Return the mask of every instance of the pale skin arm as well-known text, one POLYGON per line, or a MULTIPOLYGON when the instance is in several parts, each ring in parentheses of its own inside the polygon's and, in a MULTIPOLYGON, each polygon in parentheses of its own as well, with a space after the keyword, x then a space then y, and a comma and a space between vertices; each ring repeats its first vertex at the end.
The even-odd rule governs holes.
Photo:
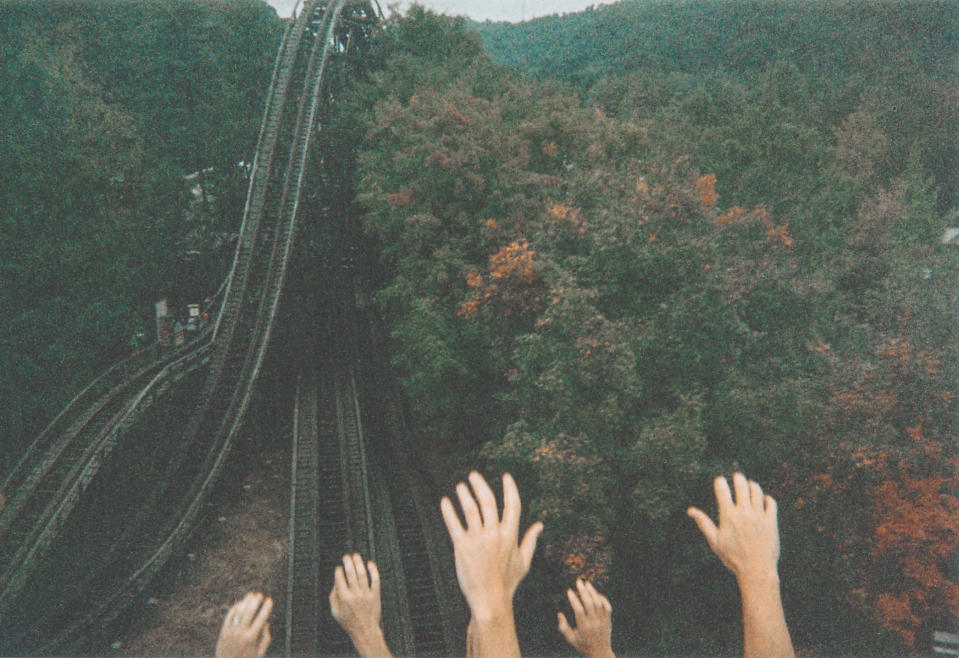
POLYGON ((273 606, 273 600, 260 593, 251 592, 232 606, 225 617, 217 643, 215 653, 216 658, 261 658, 265 653, 271 640, 268 618, 273 606))
POLYGON ((385 640, 380 624, 381 618, 380 578, 376 564, 371 560, 365 565, 361 556, 355 553, 343 555, 343 565, 336 567, 334 575, 334 586, 329 597, 332 614, 334 618, 347 633, 359 655, 364 658, 376 656, 380 657, 392 655, 385 640))
POLYGON ((696 523, 712 550, 735 576, 741 593, 744 628, 744 653, 746 657, 794 657, 794 653, 783 610, 777 566, 780 550, 776 504, 773 498, 764 494, 758 482, 748 481, 740 472, 733 475, 735 503, 726 478, 722 477, 715 478, 714 489, 717 501, 719 520, 718 526, 702 511, 694 507, 688 508, 687 513, 696 523))
POLYGON ((510 474, 503 475, 503 516, 499 517, 494 494, 480 474, 474 471, 468 477, 472 490, 464 483, 458 483, 456 490, 466 524, 462 525, 451 500, 445 496, 441 502, 441 511, 453 544, 456 571, 461 590, 469 605, 472 617, 467 639, 471 655, 479 657, 507 658, 520 655, 513 614, 512 599, 518 585, 529 570, 538 537, 544 526, 538 521, 528 529, 521 542, 517 544, 521 505, 517 488, 510 474))
POLYGON ((474 637, 475 631, 475 625, 471 617, 467 628, 466 649, 466 658, 475 658, 476 654, 474 637))
POLYGON ((612 608, 607 598, 594 589, 592 584, 577 578, 575 592, 572 588, 567 590, 567 597, 573 610, 576 624, 575 628, 571 627, 562 611, 557 613, 558 628, 568 642, 586 658, 614 658, 614 653, 611 646, 612 608))

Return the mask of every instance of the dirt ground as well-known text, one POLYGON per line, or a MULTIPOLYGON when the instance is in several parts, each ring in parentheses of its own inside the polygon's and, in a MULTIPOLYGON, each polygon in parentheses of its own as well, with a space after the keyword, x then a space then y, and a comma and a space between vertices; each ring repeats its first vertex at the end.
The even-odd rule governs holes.
POLYGON ((91 651, 100 655, 171 656, 212 655, 221 623, 228 608, 248 591, 257 590, 273 596, 275 605, 271 618, 272 643, 269 654, 280 655, 284 647, 283 626, 287 562, 290 453, 287 441, 258 441, 255 436, 246 438, 235 449, 199 525, 182 553, 174 557, 150 587, 140 595, 139 602, 94 640, 91 651))

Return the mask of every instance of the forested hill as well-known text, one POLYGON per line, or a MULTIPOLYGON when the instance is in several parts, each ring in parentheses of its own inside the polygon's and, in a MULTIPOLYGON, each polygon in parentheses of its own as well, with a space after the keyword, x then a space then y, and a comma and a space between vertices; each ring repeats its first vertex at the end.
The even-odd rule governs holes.
POLYGON ((580 90, 583 100, 617 116, 637 114, 669 121, 688 120, 704 137, 692 154, 700 166, 723 176, 728 189, 747 199, 785 199, 793 193, 797 163, 811 154, 811 145, 800 146, 794 157, 785 153, 800 131, 812 130, 827 141, 836 126, 855 112, 865 113, 883 135, 887 156, 876 162, 880 179, 900 174, 910 152, 914 150, 939 189, 939 211, 946 211, 959 203, 954 174, 959 167, 957 100, 959 91, 956 63, 959 52, 959 4, 951 1, 887 2, 852 0, 841 2, 751 2, 629 0, 572 14, 542 18, 519 24, 471 23, 492 59, 532 77, 568 80, 580 90), (757 131, 766 135, 765 154, 740 150, 750 140, 741 131, 757 131), (782 151, 778 161, 760 171, 755 167, 775 150, 782 151), (769 177, 774 169, 787 174, 785 186, 769 177))
POLYGON ((888 71, 917 67, 930 72, 953 73, 959 46, 956 3, 937 0, 882 2, 874 0, 852 0, 845 2, 727 2, 720 0, 691 1, 625 0, 613 5, 600 5, 579 13, 535 19, 519 24, 485 22, 472 24, 493 59, 527 73, 591 79, 611 71, 631 72, 646 68, 692 73, 712 69, 760 72, 772 62, 791 60, 805 71, 821 71, 833 75, 855 75, 867 82, 888 71))

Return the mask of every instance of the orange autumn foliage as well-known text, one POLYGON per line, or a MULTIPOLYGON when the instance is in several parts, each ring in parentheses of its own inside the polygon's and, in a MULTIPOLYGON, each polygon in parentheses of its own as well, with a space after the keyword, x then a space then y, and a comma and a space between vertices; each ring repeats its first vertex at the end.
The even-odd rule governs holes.
MULTIPOLYGON (((807 476, 807 486, 803 491, 803 506, 819 499, 825 506, 838 495, 859 498, 873 513, 845 523, 834 523, 824 528, 835 538, 837 549, 847 561, 856 555, 857 584, 850 592, 850 601, 868 608, 877 622, 898 635, 908 647, 917 647, 928 635, 931 623, 959 615, 959 584, 950 578, 949 566, 959 546, 959 483, 954 476, 958 461, 946 454, 955 438, 943 435, 938 423, 927 415, 930 405, 913 406, 901 387, 916 373, 935 374, 940 362, 927 350, 919 349, 907 335, 877 334, 871 363, 843 386, 833 386, 827 423, 837 437, 825 453, 824 472, 807 476), (889 444, 874 440, 886 432, 889 444), (870 472, 870 480, 860 479, 864 471, 870 472), (833 466, 842 463, 845 456, 848 466, 833 466)), ((809 347, 834 368, 841 369, 844 364, 822 341, 809 347)))
POLYGON ((753 214, 766 227, 766 235, 772 244, 774 249, 791 247, 793 243, 793 238, 788 234, 786 224, 775 226, 769 216, 768 207, 760 205, 753 209, 753 214))
POLYGON ((452 104, 449 104, 447 108, 447 113, 448 117, 461 126, 468 126, 470 122, 469 118, 464 114, 456 109, 452 104))
POLYGON ((539 276, 534 263, 535 251, 531 250, 525 239, 519 239, 499 248, 489 259, 489 273, 487 278, 476 272, 468 272, 466 284, 475 290, 473 297, 460 306, 458 316, 469 317, 476 315, 483 307, 495 304, 504 317, 524 312, 534 311, 538 309, 539 297, 535 289, 539 276))
POLYGON ((774 249, 791 247, 793 243, 793 238, 789 235, 785 225, 780 225, 778 226, 769 226, 767 229, 766 234, 772 244, 774 249))
POLYGON ((723 226, 742 223, 748 217, 748 212, 746 208, 738 206, 733 206, 724 213, 718 216, 716 221, 723 226))
POLYGON ((716 178, 715 174, 707 174, 700 177, 696 182, 695 189, 703 205, 710 209, 715 204, 719 196, 715 189, 716 185, 716 178))
POLYGON ((892 584, 891 591, 881 592, 876 599, 876 616, 883 625, 899 634, 908 646, 913 646, 923 621, 933 608, 943 608, 953 616, 959 615, 959 585, 947 578, 940 567, 940 562, 948 559, 955 553, 959 535, 959 499, 954 495, 958 484, 954 478, 938 477, 914 478, 905 473, 901 481, 887 480, 874 491, 873 502, 878 520, 875 528, 873 557, 877 560, 892 558, 901 567, 901 575, 892 584))
POLYGON ((578 208, 569 203, 552 203, 548 210, 549 216, 553 219, 566 221, 570 227, 576 230, 576 232, 581 234, 584 232, 582 216, 578 208))
POLYGON ((490 259, 490 273, 494 279, 515 279, 518 283, 529 285, 536 281, 537 275, 533 263, 535 252, 529 249, 529 245, 525 239, 520 239, 500 248, 490 259))
POLYGON ((401 207, 405 206, 412 200, 412 193, 408 188, 404 188, 395 193, 388 194, 386 198, 389 203, 401 207))
POLYGON ((768 207, 764 205, 759 205, 750 210, 740 206, 732 206, 715 219, 720 226, 728 226, 740 224, 751 218, 759 222, 765 229, 765 233, 771 244, 773 249, 792 247, 794 241, 785 224, 776 226, 771 220, 768 207))
POLYGON ((563 541, 561 547, 550 547, 549 552, 560 552, 561 560, 569 576, 573 578, 582 578, 591 582, 602 582, 607 579, 610 559, 610 555, 606 538, 601 535, 578 534, 568 537, 563 541))

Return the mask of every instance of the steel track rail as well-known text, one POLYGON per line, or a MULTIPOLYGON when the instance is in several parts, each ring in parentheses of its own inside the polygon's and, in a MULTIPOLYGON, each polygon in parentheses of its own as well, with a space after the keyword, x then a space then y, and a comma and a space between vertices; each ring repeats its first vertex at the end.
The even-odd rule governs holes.
MULTIPOLYGON (((77 448, 80 439, 98 428, 97 422, 110 417, 109 409, 114 408, 118 400, 136 390, 137 386, 167 365, 207 343, 212 335, 207 330, 197 341, 189 343, 154 361, 143 364, 140 355, 133 355, 110 368, 79 393, 59 415, 48 425, 8 477, 3 490, 11 492, 7 505, 0 513, 0 537, 4 536, 10 527, 22 514, 38 486, 57 466, 82 454, 82 445, 77 448), (42 444, 49 444, 44 450, 42 444)), ((0 565, 5 552, 0 547, 0 565)))
POLYGON ((439 495, 429 484, 429 478, 417 466, 416 458, 411 452, 410 434, 405 417, 397 403, 401 396, 400 390, 390 377, 388 367, 376 359, 374 345, 383 344, 382 333, 374 317, 368 315, 364 331, 353 317, 354 334, 362 341, 358 348, 361 358, 359 372, 364 379, 377 382, 376 386, 368 388, 369 402, 378 412, 374 425, 375 437, 370 454, 377 497, 374 503, 378 520, 379 541, 387 547, 392 565, 391 576, 396 579, 394 598, 399 600, 392 624, 403 627, 397 638, 407 644, 396 648, 399 652, 411 655, 461 655, 465 650, 463 631, 467 615, 456 581, 451 550, 437 505, 439 495))
POLYGON ((37 559, 55 538, 59 529, 76 506, 82 492, 95 475, 103 462, 115 445, 122 432, 134 422, 137 416, 154 403, 170 380, 201 366, 205 363, 211 343, 207 343, 164 367, 129 401, 104 430, 99 433, 93 444, 86 449, 83 458, 75 461, 56 497, 45 508, 39 522, 32 526, 0 578, 0 625, 6 617, 8 602, 22 589, 37 563, 37 559))
POLYGON ((321 607, 319 568, 319 485, 317 477, 319 466, 319 440, 329 440, 329 419, 324 419, 325 431, 321 433, 318 415, 318 404, 315 373, 311 371, 298 379, 294 410, 291 480, 286 613, 285 655, 317 655, 319 651, 319 618, 321 607))
MULTIPOLYGON (((299 43, 298 39, 290 39, 291 33, 303 27, 301 22, 293 19, 287 27, 279 45, 270 82, 264 103, 264 109, 250 173, 247 196, 244 206, 239 234, 241 238, 255 230, 254 222, 258 221, 254 207, 251 201, 262 196, 269 177, 269 171, 275 146, 276 132, 279 130, 277 112, 281 113, 289 78, 287 74, 292 72, 293 63, 299 43)), ((239 259, 235 257, 225 281, 227 290, 223 302, 224 307, 232 289, 239 259)), ((218 336, 223 315, 222 308, 214 328, 214 335, 218 336)), ((293 16, 301 3, 297 0, 293 16)))
POLYGON ((319 436, 320 468, 314 477, 318 478, 320 495, 318 558, 318 592, 321 597, 316 606, 318 610, 318 650, 323 655, 342 655, 350 652, 349 639, 334 621, 322 594, 331 590, 334 570, 344 553, 359 552, 367 559, 377 560, 376 546, 373 541, 373 516, 365 459, 365 442, 356 391, 349 370, 328 374, 330 381, 321 386, 318 406, 320 419, 325 414, 329 420, 326 428, 319 436))
MULTIPOLYGON (((0 492, 6 492, 10 495, 5 508, 0 511, 0 537, 5 531, 5 517, 17 514, 18 500, 25 497, 33 488, 32 481, 38 478, 67 446, 71 440, 81 432, 96 413, 150 368, 167 364, 212 338, 211 324, 199 334, 195 341, 179 347, 149 362, 152 349, 128 356, 110 367, 90 382, 67 403, 31 443, 15 465, 0 483, 0 492)), ((210 306, 214 306, 224 294, 228 281, 228 276, 210 299, 210 306)))
MULTIPOLYGON (((379 453, 382 468, 389 464, 389 475, 384 477, 384 491, 389 502, 394 567, 403 577, 398 580, 398 595, 407 605, 400 609, 405 615, 403 621, 408 628, 412 644, 407 647, 407 654, 421 656, 446 656, 462 652, 462 604, 459 594, 451 584, 455 583, 455 573, 451 572, 452 556, 440 552, 447 547, 436 540, 445 534, 437 522, 438 505, 403 453, 392 448, 379 453)), ((392 437, 391 443, 397 442, 398 437, 392 437)))
MULTIPOLYGON (((16 492, 46 457, 49 444, 82 420, 84 414, 103 405, 99 401, 106 392, 107 394, 132 372, 136 372, 148 357, 146 353, 129 356, 113 365, 90 382, 69 401, 31 443, 24 453, 0 483, 0 492, 16 492)), ((15 501, 10 499, 4 513, 15 505, 15 501)))

